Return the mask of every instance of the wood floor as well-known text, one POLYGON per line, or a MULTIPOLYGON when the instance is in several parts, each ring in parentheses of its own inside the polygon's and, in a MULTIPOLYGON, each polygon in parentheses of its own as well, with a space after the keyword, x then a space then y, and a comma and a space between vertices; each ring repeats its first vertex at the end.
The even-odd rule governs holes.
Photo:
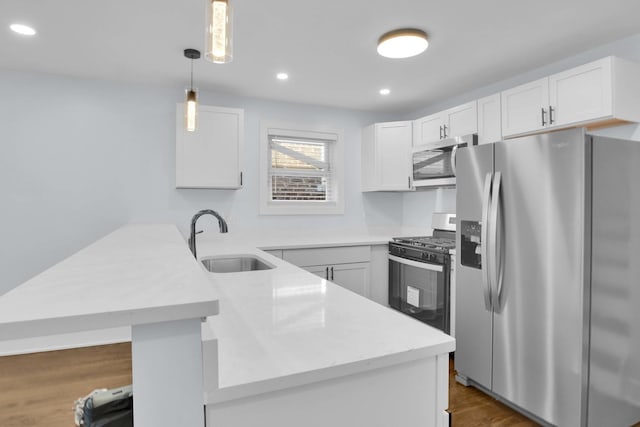
POLYGON ((472 387, 466 387, 460 384, 455 381, 455 372, 453 366, 453 360, 450 361, 449 398, 449 410, 452 414, 452 427, 483 427, 487 426, 496 427, 531 427, 539 425, 503 404, 476 389, 472 387))
MULTIPOLYGON (((72 408, 74 400, 87 394, 96 388, 113 388, 131 383, 131 347, 129 343, 6 357, 0 357, 0 427, 70 427, 74 426, 72 408)), ((521 427, 538 426, 536 424, 492 398, 472 387, 465 387, 457 383, 454 378, 453 363, 450 363, 450 399, 449 408, 452 415, 452 427, 521 427)))
POLYGON ((131 384, 131 345, 127 343, 114 345, 14 356, 0 357, 0 427, 32 426, 37 427, 74 427, 72 406, 75 400, 86 395, 96 388, 111 388, 131 384))

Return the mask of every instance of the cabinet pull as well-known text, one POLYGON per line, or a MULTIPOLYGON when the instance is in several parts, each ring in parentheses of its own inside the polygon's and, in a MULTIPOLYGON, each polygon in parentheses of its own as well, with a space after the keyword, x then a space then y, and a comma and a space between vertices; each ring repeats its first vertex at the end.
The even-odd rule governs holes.
POLYGON ((543 108, 541 108, 541 118, 542 126, 546 126, 546 110, 543 108))
POLYGON ((411 189, 411 176, 408 176, 408 188, 411 189))
POLYGON ((444 137, 445 138, 447 138, 448 134, 447 136, 447 128, 449 128, 445 125, 443 125, 444 137))
POLYGON ((549 123, 550 125, 554 123, 553 115, 553 111, 554 111, 552 106, 549 106, 549 123))
POLYGON ((240 186, 243 186, 243 172, 240 172, 240 186))
POLYGON ((325 270, 325 276, 326 280, 329 280, 329 267, 327 266, 325 270))
POLYGON ((439 128, 439 138, 442 139, 443 139, 443 129, 441 125, 439 128))
POLYGON ((334 268, 333 266, 330 268, 331 272, 331 279, 329 280, 333 281, 334 279, 334 268))

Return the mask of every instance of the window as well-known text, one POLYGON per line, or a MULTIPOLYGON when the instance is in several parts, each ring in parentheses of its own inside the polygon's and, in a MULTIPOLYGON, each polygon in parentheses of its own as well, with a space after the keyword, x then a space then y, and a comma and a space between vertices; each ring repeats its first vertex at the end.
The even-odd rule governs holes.
POLYGON ((261 135, 261 203, 260 210, 261 214, 338 214, 343 213, 342 176, 342 132, 327 130, 309 130, 263 123, 261 135))

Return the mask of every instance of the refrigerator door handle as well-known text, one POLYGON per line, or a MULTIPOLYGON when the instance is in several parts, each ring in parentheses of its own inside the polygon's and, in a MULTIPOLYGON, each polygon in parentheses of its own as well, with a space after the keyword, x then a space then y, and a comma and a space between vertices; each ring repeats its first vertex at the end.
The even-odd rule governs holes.
POLYGON ((491 290, 492 304, 494 311, 499 311, 500 307, 500 295, 502 291, 502 264, 501 266, 502 246, 499 237, 501 230, 498 224, 498 219, 500 203, 501 183, 501 172, 496 172, 493 181, 492 200, 490 216, 490 220, 489 251, 490 262, 488 264, 489 278, 492 288, 491 290))
POLYGON ((485 307, 488 311, 492 311, 491 300, 491 286, 489 276, 488 268, 490 264, 488 258, 489 216, 489 211, 491 204, 491 194, 492 174, 488 172, 485 177, 482 204, 481 243, 481 263, 482 281, 484 292, 485 307))

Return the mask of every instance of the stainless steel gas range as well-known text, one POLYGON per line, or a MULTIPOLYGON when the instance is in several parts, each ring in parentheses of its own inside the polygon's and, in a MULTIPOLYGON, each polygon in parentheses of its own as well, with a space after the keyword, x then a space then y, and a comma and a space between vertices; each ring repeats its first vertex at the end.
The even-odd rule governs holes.
POLYGON ((455 297, 455 214, 434 213, 432 221, 434 229, 432 236, 405 237, 393 238, 389 245, 389 303, 391 307, 454 336, 455 330, 453 309, 456 302, 451 300, 455 297))

